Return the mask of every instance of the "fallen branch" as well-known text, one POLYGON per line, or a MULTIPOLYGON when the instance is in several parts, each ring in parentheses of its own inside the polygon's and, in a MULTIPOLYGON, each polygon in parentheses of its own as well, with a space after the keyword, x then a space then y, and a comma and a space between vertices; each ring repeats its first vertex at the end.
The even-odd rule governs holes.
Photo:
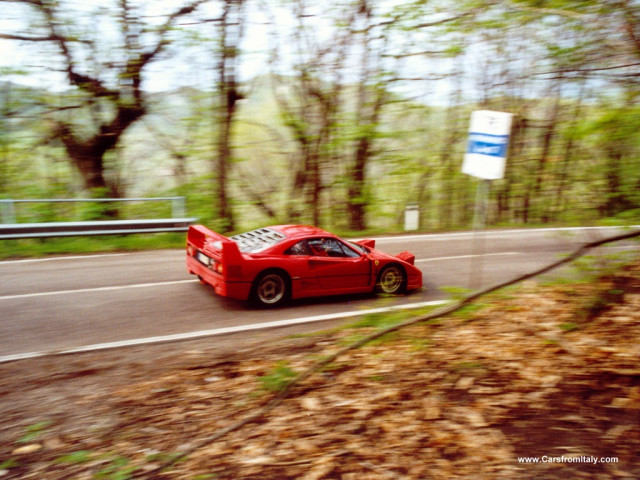
POLYGON ((481 297, 510 286, 543 274, 574 261, 584 255, 590 250, 605 244, 640 237, 640 230, 609 237, 583 245, 568 256, 539 269, 504 282, 498 283, 472 293, 455 303, 441 308, 429 314, 416 317, 375 332, 361 339, 342 348, 313 365, 292 380, 262 408, 242 419, 214 433, 155 469, 135 474, 130 478, 151 478, 156 474, 170 467, 179 461, 184 459, 194 452, 207 446, 230 433, 258 420, 272 410, 288 397, 293 388, 311 376, 324 368, 349 351, 357 349, 383 336, 416 324, 443 317, 455 312, 468 304, 481 297))

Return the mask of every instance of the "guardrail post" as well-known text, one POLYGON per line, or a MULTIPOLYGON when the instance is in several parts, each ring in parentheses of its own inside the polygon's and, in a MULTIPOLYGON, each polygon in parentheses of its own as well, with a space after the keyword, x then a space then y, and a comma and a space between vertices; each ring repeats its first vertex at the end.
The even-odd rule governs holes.
POLYGON ((10 199, 2 199, 0 202, 1 206, 0 213, 1 222, 4 224, 11 224, 16 223, 15 214, 15 208, 14 201, 10 199))

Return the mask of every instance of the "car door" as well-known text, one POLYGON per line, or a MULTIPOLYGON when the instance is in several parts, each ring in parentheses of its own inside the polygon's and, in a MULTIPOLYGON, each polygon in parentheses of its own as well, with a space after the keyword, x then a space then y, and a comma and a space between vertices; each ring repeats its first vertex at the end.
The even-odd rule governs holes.
POLYGON ((312 254, 306 239, 298 242, 287 249, 284 253, 286 260, 287 269, 291 277, 292 283, 292 294, 293 298, 322 295, 322 290, 319 285, 317 278, 310 268, 310 260, 312 254))
POLYGON ((340 240, 329 237, 308 239, 310 254, 308 261, 310 276, 316 279, 318 287, 326 294, 335 294, 359 292, 363 292, 369 289, 371 277, 371 262, 367 256, 359 253, 340 240))

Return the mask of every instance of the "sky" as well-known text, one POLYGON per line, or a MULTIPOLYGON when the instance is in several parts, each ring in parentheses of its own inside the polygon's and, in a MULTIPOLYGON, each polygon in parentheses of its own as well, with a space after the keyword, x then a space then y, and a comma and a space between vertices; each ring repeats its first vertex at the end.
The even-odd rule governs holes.
MULTIPOLYGON (((64 73, 55 70, 60 68, 60 64, 54 61, 60 58, 57 50, 50 42, 35 44, 28 42, 0 39, 0 69, 3 77, 19 83, 55 90, 65 89, 67 85, 64 73), (28 76, 23 74, 7 76, 7 72, 15 71, 28 72, 28 76)), ((203 51, 188 55, 189 49, 185 49, 172 59, 150 64, 148 80, 145 88, 151 91, 160 91, 187 83, 203 81, 202 73, 195 69, 193 55, 204 55, 203 51)), ((97 5, 77 0, 62 0, 67 7, 66 13, 73 12, 73 18, 89 30, 101 33, 95 37, 97 41, 102 41, 119 38, 113 23, 100 20, 100 16, 92 15, 97 5)), ((34 17, 27 5, 12 2, 1 6, 0 13, 0 32, 37 35, 39 31, 28 28, 29 19, 34 17)), ((155 8, 145 11, 145 21, 151 24, 164 21, 163 13, 169 9, 176 9, 186 3, 175 0, 146 2, 155 8)), ((251 35, 247 35, 247 49, 252 52, 260 43, 260 37, 264 37, 263 27, 256 25, 251 28, 251 35)), ((97 60, 104 61, 115 60, 113 49, 105 48, 103 57, 97 60)), ((187 31, 202 27, 192 26, 192 19, 185 18, 181 27, 187 31)), ((247 74, 260 68, 254 59, 247 63, 247 74)), ((214 16, 217 12, 203 6, 200 10, 206 16, 214 16)), ((213 23, 207 26, 213 34, 213 23)), ((193 48, 194 52, 202 49, 193 48)))
MULTIPOLYGON (((19 75, 11 76, 12 81, 57 90, 66 88, 66 81, 63 73, 51 71, 52 59, 56 57, 55 50, 50 43, 45 47, 50 53, 40 53, 44 44, 31 44, 19 41, 0 39, 0 68, 5 78, 11 70, 28 71, 29 75, 19 75)), ((193 66, 213 64, 209 46, 204 45, 185 48, 181 43, 171 48, 174 58, 151 63, 148 69, 149 74, 145 89, 152 91, 160 91, 186 84, 206 86, 212 82, 202 70, 193 66)), ((243 80, 268 72, 267 56, 270 39, 270 27, 266 24, 270 18, 251 8, 242 46, 243 53, 240 74, 243 80)), ((12 2, 1 6, 0 13, 0 33, 34 34, 34 30, 29 31, 28 23, 31 16, 28 6, 12 2)), ((63 0, 63 4, 71 7, 68 11, 74 10, 73 18, 80 19, 90 29, 100 31, 103 36, 117 38, 115 27, 104 22, 94 22, 98 17, 90 15, 96 6, 80 0, 63 0)), ((188 2, 176 0, 158 0, 149 2, 142 2, 145 6, 145 20, 149 23, 160 23, 164 21, 164 13, 177 9, 188 2)), ((186 33, 215 35, 215 27, 213 22, 203 26, 194 24, 196 17, 192 16, 179 21, 179 25, 186 33)), ((216 1, 199 7, 198 18, 216 18, 219 14, 216 1)), ((281 29, 292 26, 287 17, 278 14, 281 29)), ((110 54, 105 51, 105 58, 110 54)))
MULTIPOLYGON (((276 42, 284 60, 278 64, 279 73, 292 73, 293 43, 286 40, 295 23, 290 8, 279 8, 274 0, 254 0, 253 5, 260 1, 263 9, 251 8, 247 11, 247 24, 242 45, 242 55, 238 73, 241 81, 247 81, 256 76, 270 73, 269 56, 276 42), (274 27, 269 22, 277 22, 277 35, 273 35, 274 27), (265 13, 265 5, 270 9, 265 13)), ((215 59, 212 53, 213 45, 183 41, 173 45, 168 51, 172 55, 164 60, 153 62, 146 68, 144 89, 151 92, 170 91, 186 85, 209 90, 215 83, 213 70, 215 59)), ((61 62, 51 62, 61 57, 52 43, 35 44, 0 39, 0 68, 4 78, 19 83, 52 91, 62 91, 68 88, 65 74, 61 71, 61 62), (30 72, 7 77, 6 72, 13 69, 30 72)), ((74 21, 85 27, 87 31, 95 33, 95 41, 104 43, 103 56, 98 59, 85 58, 87 62, 100 62, 117 61, 116 50, 108 42, 119 36, 114 22, 105 21, 103 16, 91 15, 97 9, 108 10, 115 0, 107 0, 98 4, 81 0, 60 0, 65 7, 65 13, 74 21)), ((418 101, 422 96, 427 103, 445 103, 452 85, 447 81, 426 82, 395 84, 389 87, 418 101)), ((38 30, 28 29, 29 20, 34 18, 28 5, 13 2, 3 3, 0 12, 0 32, 25 33, 36 34, 38 30)), ((193 21, 199 18, 215 18, 219 16, 219 2, 213 1, 200 7, 197 15, 185 18, 179 22, 180 29, 192 36, 202 35, 215 36, 215 23, 202 25, 193 21)), ((140 0, 131 4, 140 4, 140 13, 147 23, 163 23, 167 12, 173 11, 186 4, 188 0, 140 0)), ((313 29, 315 40, 320 44, 331 37, 331 29, 325 17, 324 24, 319 15, 308 20, 313 29)), ((434 67, 433 59, 430 66, 425 59, 413 58, 404 62, 405 76, 410 77, 425 75, 425 67, 434 67)), ((330 0, 326 3, 311 3, 311 13, 320 14, 329 9, 332 4, 330 0)), ((398 0, 381 0, 378 7, 393 3, 398 0)), ((445 70, 450 67, 443 62, 435 68, 445 70)), ((356 68, 349 70, 355 80, 357 73, 356 68)))

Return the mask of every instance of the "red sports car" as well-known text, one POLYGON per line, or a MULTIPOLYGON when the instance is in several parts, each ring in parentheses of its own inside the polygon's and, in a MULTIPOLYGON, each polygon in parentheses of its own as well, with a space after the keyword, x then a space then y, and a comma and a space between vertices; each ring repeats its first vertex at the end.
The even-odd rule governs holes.
POLYGON ((345 241, 330 233, 315 227, 299 225, 282 225, 263 228, 227 238, 200 225, 192 225, 187 235, 187 269, 204 283, 212 285, 218 295, 241 300, 249 300, 260 306, 276 306, 290 299, 319 296, 370 292, 377 291, 388 294, 396 294, 422 287, 422 272, 414 266, 415 257, 409 251, 392 256, 374 249, 375 240, 345 241))

